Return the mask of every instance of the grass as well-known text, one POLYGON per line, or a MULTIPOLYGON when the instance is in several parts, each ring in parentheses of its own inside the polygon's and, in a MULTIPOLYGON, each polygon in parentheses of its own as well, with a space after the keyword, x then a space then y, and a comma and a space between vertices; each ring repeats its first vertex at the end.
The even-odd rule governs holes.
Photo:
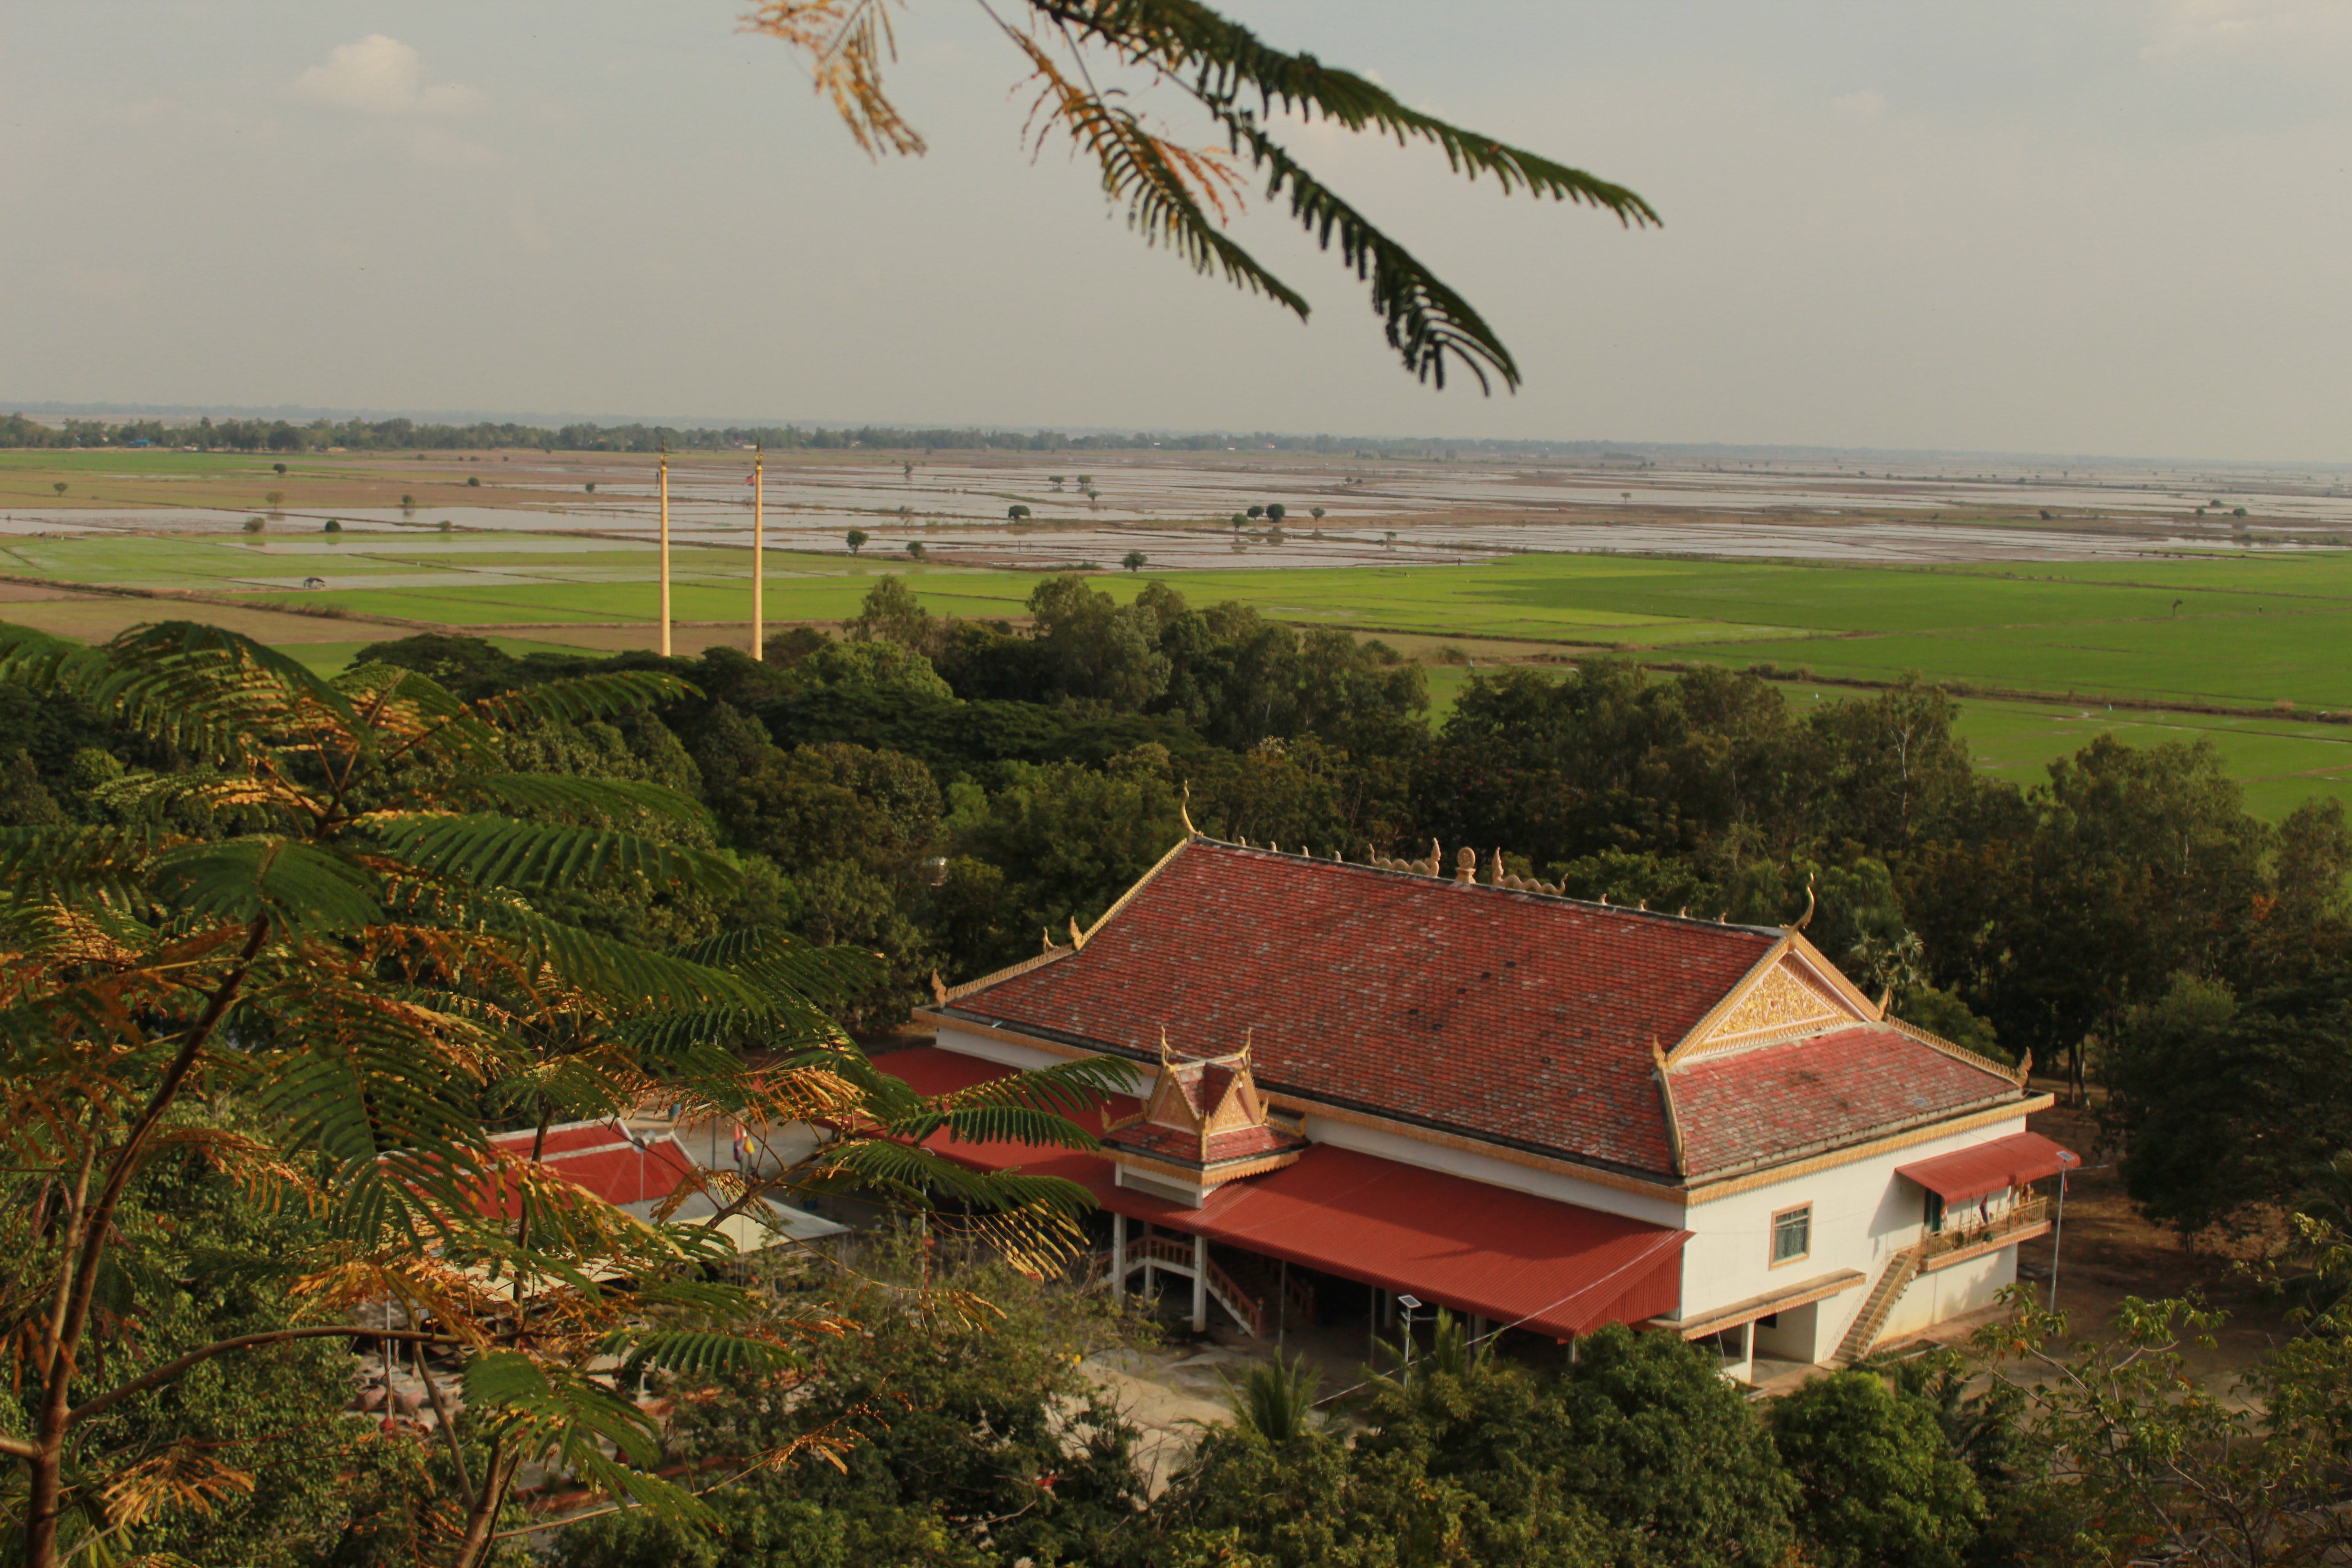
POLYGON ((2339 799, 2352 810, 2352 726, 2174 712, 2112 710, 2091 705, 1964 700, 1959 730, 1984 771, 2025 786, 2043 780, 2048 762, 2080 750, 2103 731, 2137 747, 2173 742, 2211 741, 2220 752, 2225 771, 2244 788, 2248 809, 2257 816, 2276 820, 2314 796, 2339 799))
MULTIPOLYGON (((1766 662, 1837 680, 1892 680, 1914 670, 1932 679, 2044 696, 2048 700, 1969 700, 1964 729, 1990 771, 2024 782, 2105 727, 2136 742, 2204 736, 2215 742, 2257 811, 2275 816, 2308 795, 2351 793, 2352 727, 2143 710, 2105 715, 2105 701, 2352 711, 2352 552, 2318 552, 1896 568, 1605 555, 1526 555, 1466 565, 1103 574, 1097 585, 1124 601, 1163 581, 1198 605, 1237 599, 1276 619, 1381 635, 1420 655, 1446 643, 1480 660, 1617 648, 1651 660, 1705 659, 1738 668, 1766 662)), ((276 552, 266 546, 321 537, 298 521, 262 536, 22 538, 0 541, 0 574, 126 587, 196 587, 266 609, 299 607, 518 634, 530 645, 561 643, 558 626, 649 623, 656 611, 651 550, 446 549, 444 536, 346 534, 332 551, 276 552), (332 591, 273 591, 253 582, 317 574, 337 582, 332 591)), ((1041 574, 777 552, 770 556, 764 614, 772 625, 847 619, 878 575, 898 574, 935 614, 1017 619, 1041 574)), ((742 623, 748 616, 749 553, 738 549, 681 547, 673 556, 673 616, 681 622, 742 623)), ((268 472, 267 457, 161 453, 142 458, 153 482, 216 477, 246 482, 268 472)), ((121 454, 0 454, 0 488, 42 466, 100 475, 121 454)), ((1471 674, 1465 666, 1430 666, 1433 712, 1448 711, 1471 674)), ((324 666, 362 644, 320 641, 301 655, 324 666)))

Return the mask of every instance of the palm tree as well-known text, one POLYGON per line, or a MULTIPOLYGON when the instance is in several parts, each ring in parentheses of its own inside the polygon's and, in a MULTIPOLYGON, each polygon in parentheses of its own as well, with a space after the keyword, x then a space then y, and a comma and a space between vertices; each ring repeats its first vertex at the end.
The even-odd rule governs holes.
POLYGON ((1303 1352, 1292 1361, 1278 1353, 1274 1363, 1252 1364, 1239 1385, 1227 1384, 1235 1426, 1278 1447, 1312 1429, 1319 1376, 1303 1352))
MULTIPOLYGON (((1469 303, 1302 164, 1274 132, 1292 120, 1437 146, 1453 170, 1474 181, 1491 174, 1500 190, 1601 207, 1632 227, 1657 223, 1655 211, 1632 191, 1410 108, 1369 78, 1272 47, 1199 0, 1023 0, 1029 25, 1009 17, 998 23, 1034 85, 1032 150, 1060 135, 1097 163, 1103 186, 1149 243, 1167 245, 1202 274, 1215 273, 1306 318, 1308 302, 1231 237, 1223 223, 1251 181, 1262 179, 1267 202, 1287 199, 1291 217, 1368 285, 1388 342, 1410 374, 1443 387, 1450 361, 1463 366, 1488 391, 1490 375, 1515 390, 1521 374, 1507 348, 1469 303), (1186 147, 1158 134, 1116 79, 1120 65, 1190 99, 1213 127, 1213 146, 1186 147)), ((867 153, 921 154, 927 143, 884 91, 882 73, 898 50, 893 30, 877 7, 832 0, 762 0, 747 25, 795 47, 867 153)))
POLYGON ((697 804, 649 784, 517 773, 505 759, 519 728, 623 717, 690 690, 674 678, 640 671, 568 679, 468 703, 415 673, 367 665, 330 682, 276 651, 211 626, 170 622, 87 648, 16 627, 0 628, 0 676, 50 700, 78 701, 182 763, 172 773, 126 774, 108 797, 115 825, 0 828, 0 1154, 25 1201, 0 1207, 0 1339, 16 1347, 21 1419, 0 1430, 25 1564, 51 1568, 119 1533, 133 1547, 140 1508, 204 1506, 244 1488, 267 1454, 138 1456, 94 1450, 81 1434, 113 1405, 224 1358, 307 1337, 349 1338, 358 1303, 397 1300, 412 1325, 384 1336, 458 1354, 467 1407, 440 1423, 457 1481, 433 1555, 459 1568, 486 1560, 520 1470, 542 1464, 677 1520, 693 1511, 680 1488, 652 1474, 659 1448, 632 1394, 646 1370, 793 1365, 813 1326, 773 1320, 751 1295, 708 1277, 734 1255, 719 1220, 751 1211, 773 1185, 861 1185, 917 1207, 937 1192, 974 1207, 986 1232, 1065 1247, 1074 1194, 1042 1179, 975 1176, 918 1146, 932 1133, 1092 1144, 1055 1111, 1078 1106, 1096 1080, 1053 1070, 930 1102, 882 1080, 824 1016, 860 962, 757 928, 659 952, 593 932, 552 911, 614 882, 640 879, 724 896, 740 879, 728 857, 682 840, 704 816, 697 804), (321 1216, 317 1243, 278 1266, 313 1320, 200 1347, 133 1376, 109 1352, 160 1289, 114 1216, 152 1161, 194 1148, 216 1169, 321 1216), (652 1102, 753 1124, 820 1122, 833 1130, 814 1152, 772 1179, 701 1179, 717 1210, 704 1220, 638 1222, 490 1141, 494 1116, 527 1128, 625 1114, 652 1102), (248 1131, 213 1131, 189 1109, 228 1100, 252 1108, 248 1131), (792 1052, 779 1068, 755 1072, 735 1047, 749 1039, 792 1052))

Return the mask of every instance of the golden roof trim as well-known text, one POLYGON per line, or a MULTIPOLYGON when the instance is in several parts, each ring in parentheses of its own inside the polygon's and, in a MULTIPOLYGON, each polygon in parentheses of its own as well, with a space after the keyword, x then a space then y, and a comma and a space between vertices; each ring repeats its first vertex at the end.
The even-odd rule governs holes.
MULTIPOLYGON (((2001 1063, 1899 1019, 1888 1016, 1883 1021, 1908 1037, 1950 1058, 2013 1083, 2021 1088, 2024 1087, 2025 1076, 2019 1064, 2001 1063)), ((2023 1065, 2030 1071, 2030 1053, 2023 1065)))

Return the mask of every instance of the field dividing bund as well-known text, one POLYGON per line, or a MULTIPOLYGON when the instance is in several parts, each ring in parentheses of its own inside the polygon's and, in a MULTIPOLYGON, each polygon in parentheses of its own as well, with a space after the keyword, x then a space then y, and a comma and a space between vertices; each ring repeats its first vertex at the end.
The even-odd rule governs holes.
MULTIPOLYGON (((1382 637, 1428 665, 1434 713, 1448 711, 1477 667, 1615 652, 1654 665, 1703 660, 1737 668, 1772 666, 1799 703, 1846 694, 1912 674, 1969 690, 1963 728, 1987 770, 2025 783, 2105 729, 2134 742, 2210 739, 2258 811, 2275 816, 2313 794, 2352 795, 2352 726, 2312 721, 2352 710, 2352 552, 2305 552, 1894 567, 1601 554, 1524 554, 1462 564, 1098 574, 1093 582, 1123 602, 1162 581, 1197 605, 1237 600, 1276 620, 1382 637)), ((580 537, 547 531, 320 531, 315 520, 295 519, 256 534, 0 537, 0 575, 35 585, 205 595, 206 602, 86 597, 0 607, 9 617, 73 636, 103 637, 135 620, 189 614, 239 624, 328 669, 370 641, 424 626, 476 632, 520 650, 646 647, 654 641, 656 552, 637 536, 580 537)), ((766 616, 772 626, 848 619, 878 576, 898 574, 934 614, 1019 621, 1043 573, 773 551, 767 559, 766 616)), ((698 543, 673 551, 673 608, 682 649, 741 638, 749 615, 749 550, 698 543)), ((184 456, 191 476, 254 477, 253 460, 184 456)))

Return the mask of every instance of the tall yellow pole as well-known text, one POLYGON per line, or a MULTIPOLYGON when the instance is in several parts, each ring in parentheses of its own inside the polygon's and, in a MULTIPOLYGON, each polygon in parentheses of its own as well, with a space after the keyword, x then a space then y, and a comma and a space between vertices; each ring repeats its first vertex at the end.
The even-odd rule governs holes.
POLYGON ((666 443, 662 449, 659 466, 660 526, 659 554, 659 652, 665 658, 672 655, 669 493, 666 443))
POLYGON ((751 657, 756 661, 763 659, 763 571, 764 554, 763 504, 764 500, 763 447, 755 446, 754 486, 755 489, 754 547, 751 584, 751 657))

